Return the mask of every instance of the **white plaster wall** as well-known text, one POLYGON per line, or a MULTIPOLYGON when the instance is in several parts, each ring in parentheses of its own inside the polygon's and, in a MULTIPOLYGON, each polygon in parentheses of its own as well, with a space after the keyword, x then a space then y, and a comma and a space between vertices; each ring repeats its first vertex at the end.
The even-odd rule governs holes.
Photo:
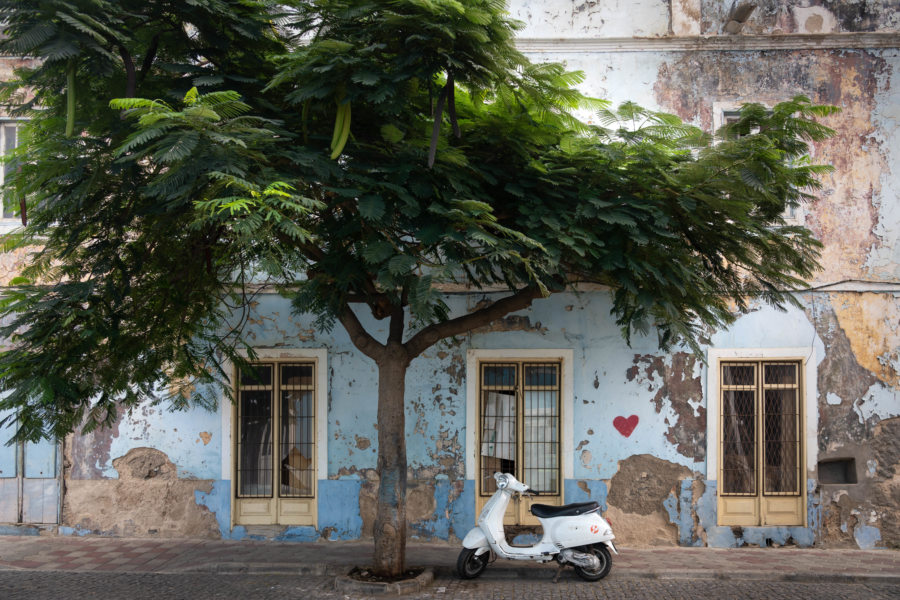
MULTIPOLYGON (((631 101, 650 109, 660 109, 655 95, 654 87, 659 76, 660 66, 674 57, 669 53, 633 52, 616 53, 612 52, 595 53, 583 52, 536 52, 527 54, 531 60, 537 62, 559 62, 565 64, 568 70, 583 72, 585 79, 578 87, 585 95, 610 101, 614 107, 626 101, 631 101)), ((595 118, 585 112, 581 116, 584 120, 596 122, 595 118)))
POLYGON ((666 36, 669 28, 669 9, 667 0, 511 0, 508 8, 512 17, 525 23, 525 27, 519 33, 520 38, 594 38, 647 37, 666 36))

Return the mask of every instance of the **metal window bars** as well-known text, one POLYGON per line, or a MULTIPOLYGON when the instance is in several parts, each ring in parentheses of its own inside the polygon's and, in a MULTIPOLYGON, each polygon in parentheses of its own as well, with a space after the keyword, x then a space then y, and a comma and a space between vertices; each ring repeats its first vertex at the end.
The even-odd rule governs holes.
POLYGON ((494 494, 497 488, 492 476, 495 471, 510 472, 540 494, 555 495, 560 494, 560 366, 558 362, 492 362, 482 364, 480 370, 480 424, 481 446, 480 450, 481 496, 494 494))
POLYGON ((315 373, 314 364, 285 364, 280 367, 281 395, 281 448, 280 457, 281 479, 280 493, 282 497, 309 497, 313 495, 315 474, 313 462, 314 453, 315 417, 314 409, 315 373))
POLYGON ((277 492, 279 497, 294 498, 315 496, 315 391, 316 387, 314 363, 260 363, 238 373, 237 496, 241 498, 270 498, 277 492))
POLYGON ((721 368, 721 400, 720 405, 721 441, 721 471, 720 494, 725 495, 739 495, 756 496, 761 487, 764 495, 799 495, 800 438, 799 362, 744 362, 740 363, 722 363, 721 368))

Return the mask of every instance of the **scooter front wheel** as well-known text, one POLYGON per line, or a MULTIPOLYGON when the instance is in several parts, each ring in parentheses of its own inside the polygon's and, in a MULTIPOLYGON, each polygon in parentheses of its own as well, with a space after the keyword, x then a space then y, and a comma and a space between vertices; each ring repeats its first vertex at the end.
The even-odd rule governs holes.
POLYGON ((463 579, 472 579, 478 577, 484 570, 488 563, 491 551, 485 552, 480 555, 475 554, 477 549, 464 548, 460 553, 457 562, 457 571, 459 576, 463 579))
POLYGON ((584 547, 578 549, 586 553, 590 553, 597 557, 600 562, 598 569, 588 569, 575 565, 573 567, 579 577, 586 581, 597 581, 605 577, 610 571, 612 564, 612 559, 608 547, 603 543, 584 547))

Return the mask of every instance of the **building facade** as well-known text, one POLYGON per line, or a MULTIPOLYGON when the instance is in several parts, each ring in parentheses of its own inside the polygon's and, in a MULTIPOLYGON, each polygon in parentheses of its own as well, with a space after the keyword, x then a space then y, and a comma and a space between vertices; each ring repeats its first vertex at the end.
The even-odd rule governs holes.
MULTIPOLYGON (((823 241, 822 271, 798 297, 801 307, 781 312, 760 304, 724 331, 710 331, 704 361, 686 351, 660 352, 654 336, 624 342, 610 315, 607 291, 591 288, 555 295, 461 338, 444 340, 412 363, 407 379, 408 520, 415 539, 455 541, 464 536, 491 490, 490 472, 510 471, 541 492, 537 502, 564 503, 594 499, 601 503, 622 545, 897 547, 900 541, 900 385, 900 34, 900 1, 765 0, 728 3, 706 0, 652 0, 585 2, 515 0, 509 10, 525 23, 518 43, 535 60, 561 61, 585 73, 584 92, 616 102, 629 100, 674 114, 711 131, 745 101, 771 105, 799 94, 843 110, 826 121, 837 135, 814 148, 816 161, 834 164, 819 201, 788 215, 823 241)), ((323 540, 371 538, 378 481, 375 365, 356 350, 340 327, 328 334, 315 330, 312 317, 292 315, 288 301, 273 293, 260 295, 249 332, 260 362, 254 372, 234 373, 236 403, 222 402, 217 411, 168 412, 163 406, 144 405, 122 416, 113 428, 52 443, 0 447, 0 532, 123 535, 323 540)), ((524 501, 506 514, 511 535, 529 536, 535 523, 524 501)), ((448 293, 452 314, 464 314, 492 294, 448 293)), ((21 257, 5 255, 0 270, 7 282, 21 257)), ((371 332, 381 324, 362 311, 358 315, 371 332)), ((14 133, 14 123, 5 121, 0 145, 14 133)))

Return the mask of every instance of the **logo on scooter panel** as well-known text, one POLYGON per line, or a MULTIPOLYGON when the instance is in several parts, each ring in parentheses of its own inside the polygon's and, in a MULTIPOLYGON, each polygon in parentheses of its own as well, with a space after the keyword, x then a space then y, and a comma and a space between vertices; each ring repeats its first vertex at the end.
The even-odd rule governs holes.
POLYGON ((599 529, 598 525, 592 525, 590 528, 591 533, 595 534, 598 533, 599 529))

